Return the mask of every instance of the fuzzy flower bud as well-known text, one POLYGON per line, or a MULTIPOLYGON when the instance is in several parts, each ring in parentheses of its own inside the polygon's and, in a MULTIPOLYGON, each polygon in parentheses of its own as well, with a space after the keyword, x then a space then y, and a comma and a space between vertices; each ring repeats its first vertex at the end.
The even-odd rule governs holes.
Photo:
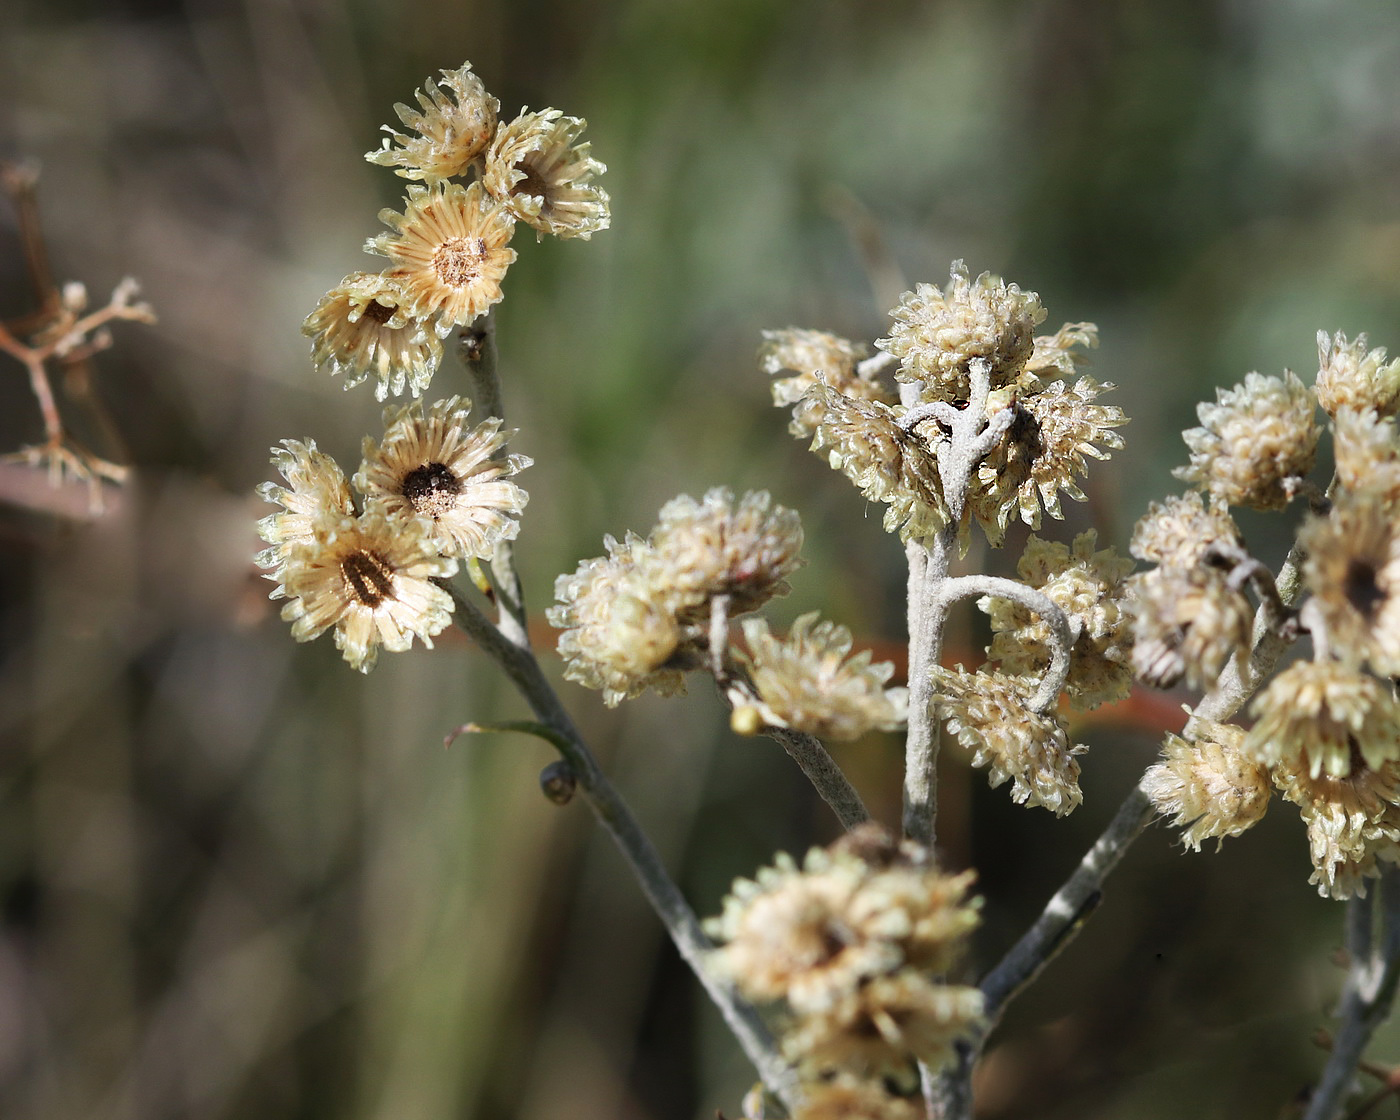
POLYGON ((971 281, 965 262, 957 261, 952 265, 949 284, 943 289, 924 282, 905 294, 890 314, 894 321, 888 338, 877 340, 876 345, 901 360, 897 379, 918 384, 925 400, 953 400, 967 397, 969 363, 978 359, 988 362, 994 389, 1014 380, 1026 366, 1034 351, 1034 329, 1046 316, 1037 296, 986 272, 971 281))
POLYGON ((1280 766, 1275 772, 1275 782, 1286 800, 1298 805, 1306 827, 1314 871, 1309 880, 1323 896, 1339 900, 1367 894, 1367 881, 1381 875, 1380 863, 1400 863, 1400 763, 1389 763, 1377 770, 1362 764, 1357 765, 1347 777, 1311 774, 1306 766, 1280 766))
POLYGON ((1148 769, 1142 787, 1160 813, 1174 815, 1173 826, 1186 828, 1181 838, 1184 845, 1198 852, 1204 839, 1239 835, 1264 817, 1272 790, 1268 771, 1242 752, 1244 731, 1236 726, 1200 720, 1194 741, 1168 734, 1163 750, 1164 760, 1148 769))
POLYGON ((1244 751, 1262 765, 1284 765, 1305 771, 1314 779, 1324 773, 1332 777, 1346 777, 1362 764, 1374 771, 1400 759, 1400 708, 1386 683, 1334 661, 1299 661, 1278 674, 1252 704, 1251 711, 1258 721, 1245 738, 1244 751))
POLYGON ((1184 495, 1167 497, 1162 503, 1152 502, 1146 514, 1136 523, 1130 545, 1130 553, 1140 560, 1181 568, 1190 568, 1201 564, 1211 552, 1228 555, 1242 552, 1243 543, 1239 530, 1224 503, 1213 497, 1207 507, 1200 492, 1190 491, 1184 495))
POLYGON ((985 669, 970 674, 960 667, 952 670, 939 667, 933 671, 938 692, 935 703, 949 730, 962 746, 974 752, 972 766, 988 768, 991 788, 1012 780, 1012 800, 1019 804, 1045 807, 1059 816, 1067 815, 1083 801, 1078 783, 1079 766, 1074 756, 1085 751, 1082 746, 1071 746, 1064 726, 1053 713, 1037 713, 1028 705, 1035 688, 1035 681, 985 669))
POLYGON ((1182 433, 1192 456, 1188 466, 1175 470, 1174 475, 1229 503, 1268 511, 1286 508, 1300 482, 1313 466, 1320 430, 1315 417, 1315 398, 1293 373, 1286 371, 1282 379, 1251 373, 1234 389, 1217 391, 1217 403, 1196 406, 1201 425, 1182 433))
POLYGON ((1400 396, 1400 359, 1387 363, 1385 348, 1367 349, 1367 337, 1363 333, 1350 343, 1340 332, 1330 338, 1325 330, 1317 333, 1320 367, 1314 387, 1318 403, 1334 419, 1343 408, 1360 411, 1373 410, 1382 416, 1394 413, 1400 396))
POLYGON ((852 740, 871 730, 896 730, 906 719, 907 690, 884 687, 894 669, 890 662, 872 664, 869 650, 849 656, 853 640, 848 629, 828 621, 819 621, 815 612, 798 617, 785 641, 771 635, 766 619, 744 619, 743 631, 750 652, 738 654, 762 703, 757 710, 765 725, 790 728, 826 739, 852 740))
POLYGON ((1224 572, 1210 567, 1164 567, 1132 577, 1130 581, 1134 607, 1133 667, 1138 677, 1151 687, 1170 688, 1184 678, 1191 687, 1203 688, 1212 684, 1235 652, 1248 648, 1254 612, 1244 591, 1231 586, 1224 572))

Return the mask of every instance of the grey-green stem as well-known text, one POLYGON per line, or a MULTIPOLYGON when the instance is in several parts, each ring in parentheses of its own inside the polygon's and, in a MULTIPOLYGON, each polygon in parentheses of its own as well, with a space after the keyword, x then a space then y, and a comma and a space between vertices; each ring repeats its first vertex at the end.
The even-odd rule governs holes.
MULTIPOLYGON (((456 354, 472 381, 474 401, 480 417, 495 417, 504 422, 505 416, 495 332, 494 312, 489 312, 472 325, 459 331, 456 336, 456 354)), ((529 648, 528 625, 521 583, 513 560, 513 542, 503 539, 497 546, 491 561, 491 569, 499 605, 497 624, 508 639, 521 648, 529 648)), ((496 454, 497 459, 508 455, 508 446, 503 444, 496 454)))
POLYGON ((456 603, 455 621, 506 673, 542 724, 558 734, 559 751, 576 774, 579 794, 615 842, 680 953, 719 1010, 766 1085, 791 1111, 800 1096, 795 1072, 781 1059, 770 1033, 755 1008, 740 997, 733 986, 716 974, 709 963, 713 946, 627 804, 602 771, 540 667, 532 651, 510 640, 457 586, 443 582, 456 603))
MULTIPOLYGON (((931 1116, 939 1120, 972 1120, 971 1076, 973 1068, 1006 1007, 1072 941, 1101 898, 1104 881, 1150 821, 1155 811, 1140 783, 1129 792, 1109 824, 1033 924, 981 982, 985 1003, 984 1019, 978 1030, 957 1045, 957 1062, 938 1076, 929 1096, 931 1116)), ((1237 714, 1295 637, 1288 628, 1280 629, 1277 605, 1267 600, 1257 609, 1249 656, 1236 655, 1225 668, 1216 687, 1196 706, 1182 734, 1193 739, 1200 721, 1224 722, 1237 714)), ((1300 591, 1297 550, 1288 556, 1276 582, 1280 605, 1291 605, 1300 591)))
POLYGON ((1331 1053, 1320 1080, 1310 1098, 1303 1120, 1334 1120, 1343 1115, 1346 1096, 1364 1051, 1376 1029, 1388 1019, 1400 977, 1400 868, 1389 864, 1373 891, 1379 894, 1379 907, 1371 897, 1350 899, 1346 906, 1347 978, 1338 1014, 1339 1026, 1333 1038, 1331 1053))

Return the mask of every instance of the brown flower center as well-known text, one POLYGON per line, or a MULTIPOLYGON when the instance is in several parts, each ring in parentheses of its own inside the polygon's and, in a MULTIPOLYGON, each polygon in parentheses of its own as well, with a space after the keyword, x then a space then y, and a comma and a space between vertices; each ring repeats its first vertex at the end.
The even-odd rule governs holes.
POLYGON ((479 277, 488 254, 487 242, 482 237, 456 237, 448 240, 439 245, 432 258, 433 270, 444 285, 456 288, 464 287, 479 277))
POLYGON ((392 582, 393 570, 379 553, 360 550, 348 555, 341 563, 342 576, 357 600, 371 609, 377 608, 382 602, 393 597, 393 587, 392 582))
POLYGON ((369 302, 362 311, 362 318, 381 325, 388 322, 395 315, 396 308, 384 304, 376 299, 369 302))
POLYGON ((414 469, 404 477, 400 491, 418 513, 436 520, 454 508, 456 498, 462 491, 462 482, 444 463, 430 462, 414 469))
POLYGON ((528 195, 540 197, 547 205, 549 198, 549 185, 548 180, 536 172, 536 170, 527 164, 515 164, 515 169, 525 176, 511 187, 511 196, 528 195))
POLYGON ((1386 596, 1377 583, 1377 572, 1373 564, 1353 558, 1348 564, 1344 584, 1346 598, 1351 605, 1367 619, 1373 618, 1386 596))

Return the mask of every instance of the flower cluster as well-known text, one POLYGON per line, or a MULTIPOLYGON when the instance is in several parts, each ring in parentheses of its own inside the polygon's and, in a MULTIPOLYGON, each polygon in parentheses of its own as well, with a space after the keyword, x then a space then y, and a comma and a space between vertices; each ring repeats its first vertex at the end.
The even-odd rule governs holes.
POLYGON ((443 71, 440 85, 429 79, 417 94, 418 110, 400 103, 394 107, 409 135, 385 125, 385 144, 365 157, 411 180, 402 212, 385 208, 379 216, 390 231, 368 239, 365 250, 387 257, 391 266, 378 273, 354 272, 327 293, 303 324, 317 367, 343 377, 346 389, 374 375, 378 400, 409 389, 415 397, 425 391, 443 356, 441 339, 478 318, 502 299, 502 277, 517 255, 509 246, 518 221, 556 237, 585 239, 610 225, 609 198, 593 180, 606 170, 579 138, 587 123, 553 109, 522 113, 509 123, 498 123, 499 105, 467 63, 454 71, 443 71))
MULTIPOLYGON (((784 854, 752 880, 737 880, 720 916, 707 922, 707 931, 724 945, 715 952, 718 968, 750 999, 783 1007, 783 1050, 808 1085, 809 1109, 817 1109, 829 1093, 874 1092, 881 1077, 905 1080, 916 1059, 938 1069, 952 1058, 952 1043, 977 1022, 983 1009, 980 990, 945 980, 979 921, 979 899, 966 897, 974 873, 949 874, 941 872, 928 851, 908 841, 897 844, 877 826, 866 824, 826 849, 811 849, 800 867, 784 854)), ((897 1115, 876 1110, 862 1115, 897 1115)))
POLYGON ((683 691, 682 671, 699 666, 708 647, 713 604, 718 600, 725 617, 751 612, 789 589, 786 579, 801 563, 802 528, 797 513, 773 503, 768 492, 750 492, 736 503, 731 492, 717 487, 698 501, 685 495, 666 503, 648 540, 630 534, 621 542, 606 537, 608 556, 583 561, 573 574, 560 576, 554 588, 558 604, 548 612, 550 622, 562 630, 558 648, 566 663, 566 677, 602 692, 609 707, 651 688, 667 695, 683 691))
POLYGON ((774 404, 794 407, 791 431, 851 478, 868 500, 886 503, 885 528, 906 540, 930 538, 956 517, 964 548, 974 519, 997 546, 1014 518, 1038 529, 1042 513, 1061 519, 1060 495, 1085 499, 1075 479, 1087 471, 1086 459, 1103 459, 1123 442, 1114 429, 1127 421, 1120 409, 1095 403, 1112 385, 1080 375, 1071 383, 1050 375, 1076 376, 1081 350, 1098 344, 1093 324, 1067 324, 1051 336, 1035 336, 1034 329, 1046 316, 1037 296, 986 273, 973 279, 961 261, 954 263, 946 288, 920 283, 893 309, 890 335, 876 341, 903 392, 897 393, 878 382, 873 358, 861 363, 857 344, 815 331, 767 332, 759 359, 766 373, 794 372, 773 383, 774 404), (1006 412, 997 441, 985 454, 952 507, 940 460, 951 438, 937 407, 980 410, 987 423, 1006 412), (974 368, 986 374, 981 398, 972 401, 974 368))
MULTIPOLYGON (((1076 537, 1071 547, 1031 535, 1016 571, 1022 583, 1047 595, 1069 618, 1075 637, 1065 689, 1074 707, 1087 709, 1128 696, 1132 682, 1130 658, 1132 620, 1125 579, 1134 565, 1111 548, 1095 551, 1097 532, 1088 530, 1076 537)), ((1009 673, 1036 677, 1050 666, 1052 642, 1047 621, 1016 601, 986 596, 978 604, 989 616, 994 635, 987 655, 1009 673)))
POLYGON ((287 484, 263 483, 259 495, 283 508, 259 521, 259 533, 269 545, 256 559, 276 586, 271 597, 288 599, 282 613, 297 641, 309 641, 334 626, 336 644, 352 667, 366 673, 373 667, 380 646, 394 653, 408 649, 416 635, 429 647, 432 638, 449 624, 453 603, 450 593, 434 581, 454 576, 459 560, 490 559, 499 543, 514 538, 528 495, 509 477, 531 464, 525 456, 500 454, 508 437, 494 417, 475 427, 469 425, 470 402, 453 397, 425 409, 421 403, 386 409, 384 439, 364 441, 364 459, 352 482, 361 499, 358 509, 342 469, 312 442, 284 441, 272 459, 287 484))
POLYGON ((1158 808, 1186 828, 1187 845, 1242 832, 1264 815, 1271 785, 1299 807, 1307 826, 1314 871, 1311 881, 1332 898, 1363 894, 1382 862, 1400 863, 1400 710, 1391 681, 1400 670, 1400 446, 1390 417, 1400 397, 1400 363, 1386 363, 1384 351, 1322 332, 1318 334, 1319 368, 1313 389, 1288 372, 1280 379, 1253 374, 1199 410, 1202 425, 1185 433, 1192 462, 1177 472, 1200 490, 1151 509, 1134 534, 1133 553, 1160 566, 1135 580, 1138 613, 1134 666, 1148 683, 1211 686, 1232 657, 1245 657, 1258 624, 1244 588, 1261 577, 1226 507, 1280 510, 1298 494, 1313 493, 1313 507, 1298 529, 1293 563, 1308 597, 1293 617, 1311 636, 1313 658, 1293 662, 1266 682, 1251 702, 1252 728, 1204 724, 1193 729, 1191 742, 1173 737, 1144 786, 1158 808), (1320 405, 1334 436, 1336 473, 1325 502, 1308 478, 1323 428, 1316 417, 1320 405))

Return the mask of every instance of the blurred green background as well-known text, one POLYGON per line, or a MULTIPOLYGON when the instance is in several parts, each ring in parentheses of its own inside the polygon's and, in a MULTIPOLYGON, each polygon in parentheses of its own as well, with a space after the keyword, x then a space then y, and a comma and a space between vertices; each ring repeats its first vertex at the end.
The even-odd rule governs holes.
MULTIPOLYGON (((1121 548, 1148 501, 1172 491, 1195 401, 1255 370, 1313 372, 1316 329, 1371 332, 1374 344, 1400 347, 1400 8, 1389 0, 806 2, 799 0, 453 2, 231 0, 9 0, 0 47, 0 158, 40 161, 43 218, 59 278, 84 280, 99 300, 123 274, 140 277, 160 325, 119 327, 96 380, 136 475, 99 521, 63 516, 41 481, 8 474, 0 521, 0 1117, 30 1119, 642 1120, 735 1115, 751 1076, 583 807, 555 808, 535 788, 550 752, 535 740, 491 736, 441 747, 443 733, 467 718, 519 718, 525 710, 464 640, 390 657, 365 679, 343 666, 330 642, 292 644, 251 563, 269 444, 310 436, 352 470, 380 411, 367 386, 348 393, 310 368, 299 324, 324 290, 366 261, 359 248, 403 183, 360 157, 425 77, 470 59, 508 115, 526 104, 584 116, 613 201, 614 228, 591 241, 537 244, 523 234, 498 315, 509 419, 535 463, 519 552, 536 618, 557 574, 602 551, 602 534, 648 529, 666 498, 711 487, 764 488, 805 516, 809 562, 775 621, 820 607, 883 651, 902 638, 902 554, 849 485, 788 436, 753 357, 763 327, 814 326, 873 340, 903 283, 944 280, 955 257, 1038 291, 1054 325, 1088 318, 1103 329, 1093 373, 1118 384, 1129 446, 1091 474, 1091 501, 1044 531, 1063 540, 1090 523, 1121 548)), ((1276 1117, 1321 1066, 1309 1039, 1335 998, 1341 906, 1315 897, 1297 814, 1279 805, 1260 827, 1214 854, 1186 857, 1159 826, 1135 847, 1084 934, 1009 1015, 982 1072, 984 1117, 1276 1117)), ((834 835, 834 824, 773 743, 736 739, 701 681, 688 699, 603 709, 597 695, 565 683, 562 692, 701 913, 714 913, 732 877, 834 835)), ((1025 927, 1154 755, 1157 733, 1137 708, 1085 727, 1084 807, 1067 820, 1017 808, 948 752, 942 830, 948 863, 978 868, 988 901, 978 963, 986 965, 1025 927)), ((898 820, 898 744, 878 736, 838 752, 883 820, 898 820)), ((0 376, 0 450, 38 439, 41 428, 20 366, 0 376)), ((0 214, 0 316, 31 311, 12 214, 0 214)), ((1277 562, 1288 527, 1245 520, 1257 553, 1277 562)))

